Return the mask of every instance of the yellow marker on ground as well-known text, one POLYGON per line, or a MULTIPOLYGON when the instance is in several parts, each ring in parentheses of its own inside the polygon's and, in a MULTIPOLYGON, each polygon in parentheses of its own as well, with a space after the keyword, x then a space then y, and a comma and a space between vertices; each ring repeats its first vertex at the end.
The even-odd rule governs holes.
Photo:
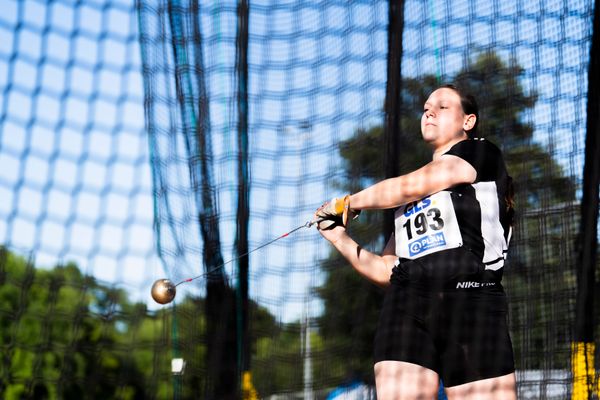
POLYGON ((595 393, 600 396, 599 378, 596 374, 594 366, 594 357, 595 343, 574 342, 572 345, 572 362, 573 388, 571 400, 591 400, 590 394, 595 393))
POLYGON ((258 394, 252 383, 252 376, 250 371, 244 371, 242 375, 242 400, 258 400, 258 394))

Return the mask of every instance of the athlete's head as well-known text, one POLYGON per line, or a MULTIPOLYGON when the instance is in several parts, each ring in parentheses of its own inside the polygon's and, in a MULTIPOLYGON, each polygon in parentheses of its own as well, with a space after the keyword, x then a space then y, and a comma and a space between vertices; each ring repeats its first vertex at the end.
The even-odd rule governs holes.
POLYGON ((468 135, 473 137, 477 129, 478 117, 478 107, 474 97, 464 92, 456 86, 452 85, 444 85, 433 91, 425 103, 424 110, 421 121, 421 128, 424 140, 429 143, 435 146, 468 135))
POLYGON ((460 102, 464 113, 467 115, 471 114, 475 116, 475 121, 471 129, 467 132, 470 137, 476 136, 479 119, 479 107, 477 102, 474 96, 466 92, 461 88, 453 84, 445 84, 439 88, 447 88, 452 90, 458 94, 460 98, 460 102))

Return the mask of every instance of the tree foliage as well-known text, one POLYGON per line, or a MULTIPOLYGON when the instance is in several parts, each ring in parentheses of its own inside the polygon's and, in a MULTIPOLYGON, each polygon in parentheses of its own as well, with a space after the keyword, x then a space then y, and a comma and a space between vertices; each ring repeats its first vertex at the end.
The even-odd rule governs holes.
POLYGON ((151 372, 168 378, 166 368, 159 372, 148 368, 155 356, 153 346, 161 334, 160 321, 148 314, 145 305, 130 303, 124 290, 99 285, 94 278, 83 276, 75 264, 62 265, 50 270, 34 268, 33 263, 2 248, 0 254, 0 344, 2 351, 2 362, 0 366, 0 391, 5 399, 35 398, 47 399, 114 398, 134 399, 153 398, 159 393, 167 394, 169 379, 155 380, 149 385, 151 372))
MULTIPOLYGON (((131 302, 123 289, 103 285, 92 277, 83 275, 75 264, 60 265, 52 269, 36 269, 33 262, 0 247, 0 397, 4 399, 32 398, 37 399, 163 399, 168 398, 195 399, 201 396, 209 366, 205 365, 206 343, 206 319, 203 313, 205 299, 198 297, 180 298, 180 303, 152 312, 143 303, 131 302), (184 374, 179 376, 171 374, 171 358, 182 357, 186 362, 184 374)), ((250 312, 253 317, 252 336, 258 338, 257 346, 260 356, 260 346, 278 332, 274 317, 265 309, 251 301, 250 312)), ((280 390, 287 385, 284 379, 276 388, 280 390)), ((269 376, 263 376, 264 382, 269 382, 269 376)))

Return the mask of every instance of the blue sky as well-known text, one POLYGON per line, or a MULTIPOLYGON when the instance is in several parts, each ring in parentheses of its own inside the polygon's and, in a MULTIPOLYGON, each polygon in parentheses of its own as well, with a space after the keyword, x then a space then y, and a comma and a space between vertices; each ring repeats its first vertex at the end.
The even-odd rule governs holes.
POLYGON ((136 292, 148 285, 148 268, 155 265, 152 232, 152 200, 143 109, 143 90, 135 13, 131 2, 112 2, 111 8, 103 9, 105 3, 90 1, 77 8, 70 2, 5 1, 0 16, 0 108, 1 112, 0 141, 0 241, 24 253, 34 250, 38 265, 51 266, 59 262, 76 261, 83 271, 107 282, 116 282, 136 292))

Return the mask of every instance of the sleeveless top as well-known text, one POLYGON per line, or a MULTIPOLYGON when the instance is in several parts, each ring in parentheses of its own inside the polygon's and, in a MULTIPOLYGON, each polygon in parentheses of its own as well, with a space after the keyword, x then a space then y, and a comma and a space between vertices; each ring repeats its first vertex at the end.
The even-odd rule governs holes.
POLYGON ((395 211, 395 233, 396 255, 402 259, 416 260, 426 264, 428 259, 439 260, 442 254, 435 254, 460 247, 464 247, 475 255, 485 266, 486 270, 498 271, 503 267, 511 234, 511 213, 508 209, 506 198, 511 179, 508 174, 500 149, 489 141, 481 138, 462 140, 444 154, 457 156, 468 162, 476 170, 476 178, 474 183, 457 185, 400 207, 395 211))

